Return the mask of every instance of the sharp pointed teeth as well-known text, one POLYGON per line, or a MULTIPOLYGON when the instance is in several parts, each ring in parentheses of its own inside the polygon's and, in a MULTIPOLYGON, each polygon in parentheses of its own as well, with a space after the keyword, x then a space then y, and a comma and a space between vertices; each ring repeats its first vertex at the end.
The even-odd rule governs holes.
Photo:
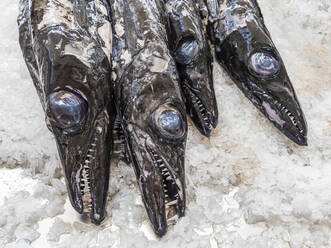
POLYGON ((174 197, 171 197, 170 199, 169 194, 171 195, 171 196, 176 193, 175 198, 178 198, 178 191, 177 193, 172 190, 170 190, 171 193, 169 193, 169 190, 168 186, 171 182, 172 185, 175 185, 175 183, 174 179, 172 179, 171 175, 168 169, 163 162, 162 158, 159 157, 156 153, 152 151, 151 154, 153 157, 154 162, 156 166, 158 166, 161 172, 161 175, 163 183, 163 188, 165 196, 165 200, 166 206, 170 206, 174 204, 175 204, 176 200, 173 201, 169 203, 168 201, 174 197))
POLYGON ((172 200, 174 201, 168 202, 167 201, 166 206, 171 206, 177 204, 177 200, 172 200))
POLYGON ((287 114, 287 115, 290 119, 293 124, 294 125, 295 125, 297 129, 298 129, 300 133, 301 133, 305 132, 298 126, 298 122, 293 114, 294 113, 292 113, 284 106, 279 102, 276 100, 273 102, 281 109, 279 110, 286 114, 287 114))
MULTIPOLYGON (((83 213, 87 213, 91 212, 92 208, 91 188, 91 184, 90 180, 91 174, 90 176, 91 169, 90 167, 95 155, 95 149, 98 138, 94 137, 93 141, 87 151, 86 158, 83 164, 82 165, 82 169, 80 179, 80 186, 79 184, 81 195, 82 195, 83 205, 83 213)), ((100 132, 100 129, 95 131, 100 132)))

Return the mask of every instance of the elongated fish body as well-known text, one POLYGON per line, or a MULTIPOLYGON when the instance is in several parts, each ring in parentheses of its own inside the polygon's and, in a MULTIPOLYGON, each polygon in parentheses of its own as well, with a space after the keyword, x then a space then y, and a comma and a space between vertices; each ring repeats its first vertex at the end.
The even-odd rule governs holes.
POLYGON ((166 27, 167 21, 165 17, 164 5, 160 1, 136 0, 116 0, 111 3, 114 23, 114 72, 117 77, 115 89, 116 93, 116 106, 121 120, 137 178, 138 183, 148 215, 153 225, 155 233, 160 236, 165 234, 169 222, 184 215, 185 205, 184 159, 187 130, 185 107, 181 94, 175 62, 172 58, 167 45, 167 31, 166 27))
POLYGON ((205 1, 200 1, 201 12, 208 24, 209 35, 211 42, 215 47, 216 60, 222 65, 239 88, 268 119, 282 132, 293 141, 300 145, 307 145, 307 127, 304 115, 299 103, 292 85, 286 71, 285 66, 277 49, 265 25, 259 6, 255 0, 207 0, 205 1))
POLYGON ((173 52, 173 56, 176 62, 181 82, 182 90, 185 97, 186 108, 189 115, 200 132, 205 136, 209 136, 212 129, 216 127, 218 119, 218 113, 213 83, 212 70, 212 60, 211 49, 208 43, 198 11, 193 0, 166 0, 166 9, 170 22, 170 28, 168 32, 170 50, 173 52))
POLYGON ((98 224, 104 219, 109 177, 109 165, 111 153, 111 131, 115 115, 115 111, 112 100, 113 87, 110 82, 112 42, 112 32, 109 14, 110 9, 106 0, 21 0, 18 20, 20 36, 20 43, 24 58, 36 88, 45 112, 48 126, 55 136, 66 180, 70 200, 74 208, 80 213, 88 214, 93 222, 98 224))

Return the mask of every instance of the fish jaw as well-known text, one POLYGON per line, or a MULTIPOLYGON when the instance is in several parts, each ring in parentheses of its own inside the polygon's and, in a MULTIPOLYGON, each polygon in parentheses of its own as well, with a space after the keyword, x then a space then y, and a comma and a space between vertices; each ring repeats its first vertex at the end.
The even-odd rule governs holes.
POLYGON ((110 155, 111 153, 109 129, 109 119, 102 113, 90 129, 74 135, 65 134, 53 126, 53 132, 55 136, 60 156, 64 171, 69 198, 73 207, 78 213, 89 216, 91 220, 94 224, 100 224, 105 216, 105 207, 107 195, 109 178, 110 155))
POLYGON ((203 94, 199 91, 193 89, 188 85, 184 82, 182 88, 186 105, 187 112, 190 117, 198 130, 200 131, 200 133, 209 138, 211 132, 213 128, 216 128, 218 121, 218 112, 216 100, 215 95, 209 96, 211 97, 206 97, 206 89, 202 90, 203 94))
POLYGON ((158 140, 152 137, 152 136, 135 125, 129 124, 127 127, 129 135, 127 139, 131 152, 133 164, 137 178, 138 185, 142 194, 142 198, 148 215, 153 227, 155 234, 161 237, 166 233, 168 225, 176 222, 178 218, 184 216, 185 212, 185 200, 184 163, 185 143, 181 143, 175 146, 175 150, 173 144, 165 145, 159 144, 158 140))
MULTIPOLYGON (((249 93, 245 92, 246 95, 261 112, 287 137, 297 144, 303 146, 307 146, 307 126, 305 118, 299 103, 293 91, 291 95, 286 91, 280 91, 268 92, 260 89, 258 90, 251 90, 249 93)), ((246 86, 244 91, 247 90, 246 86)))

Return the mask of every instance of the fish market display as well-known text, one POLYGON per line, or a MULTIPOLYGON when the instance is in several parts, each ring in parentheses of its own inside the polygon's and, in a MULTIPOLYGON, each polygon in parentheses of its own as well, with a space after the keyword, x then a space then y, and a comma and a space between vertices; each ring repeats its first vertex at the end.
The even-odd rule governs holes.
POLYGON ((255 0, 154 0, 21 0, 19 19, 20 43, 23 55, 45 112, 47 126, 55 136, 66 180, 69 197, 74 208, 81 214, 88 215, 93 223, 100 224, 104 218, 108 188, 110 159, 119 147, 123 161, 132 164, 147 212, 155 232, 159 236, 165 235, 168 225, 185 215, 185 147, 187 135, 187 113, 200 133, 208 138, 218 122, 218 113, 212 77, 213 63, 212 53, 244 94, 286 136, 299 145, 307 145, 307 128, 304 116, 282 60, 265 26, 259 6, 255 0))

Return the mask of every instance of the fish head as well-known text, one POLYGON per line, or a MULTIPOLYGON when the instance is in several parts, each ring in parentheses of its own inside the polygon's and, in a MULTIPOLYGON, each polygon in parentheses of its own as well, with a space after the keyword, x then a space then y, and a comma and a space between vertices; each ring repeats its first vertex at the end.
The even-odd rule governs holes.
POLYGON ((206 41, 205 37, 200 34, 196 34, 184 33, 182 37, 173 40, 176 41, 174 48, 174 58, 176 62, 180 78, 182 82, 182 90, 185 97, 184 99, 186 104, 187 112, 190 117, 200 132, 207 137, 210 135, 212 128, 216 127, 218 120, 218 112, 215 94, 214 91, 212 71, 212 57, 208 43, 206 41))
POLYGON ((269 33, 261 21, 250 20, 245 27, 240 28, 228 35, 224 41, 220 42, 216 42, 215 51, 218 61, 222 64, 236 84, 261 112, 283 133, 294 142, 300 145, 307 145, 307 127, 304 115, 292 85, 281 57, 270 37, 269 33))
POLYGON ((84 38, 74 32, 67 32, 61 29, 52 28, 51 30, 40 35, 34 49, 37 57, 41 79, 44 85, 46 121, 47 125, 55 137, 60 158, 63 166, 66 183, 70 200, 75 210, 82 214, 88 215, 93 223, 98 224, 105 218, 105 207, 108 188, 110 159, 111 153, 111 131, 115 116, 115 112, 112 100, 112 89, 110 85, 110 63, 103 51, 92 39, 84 38))
POLYGON ((123 75, 120 84, 124 89, 118 96, 122 94, 124 98, 131 94, 131 99, 117 106, 123 114, 122 121, 131 158, 144 204, 156 234, 160 236, 165 235, 168 223, 176 221, 178 217, 183 217, 185 210, 185 191, 184 168, 185 145, 187 134, 187 125, 185 107, 177 80, 175 63, 167 56, 156 57, 150 54, 158 50, 152 47, 136 57, 132 65, 123 75), (161 64, 163 69, 160 74, 161 64), (156 62, 158 62, 156 73, 156 62))

